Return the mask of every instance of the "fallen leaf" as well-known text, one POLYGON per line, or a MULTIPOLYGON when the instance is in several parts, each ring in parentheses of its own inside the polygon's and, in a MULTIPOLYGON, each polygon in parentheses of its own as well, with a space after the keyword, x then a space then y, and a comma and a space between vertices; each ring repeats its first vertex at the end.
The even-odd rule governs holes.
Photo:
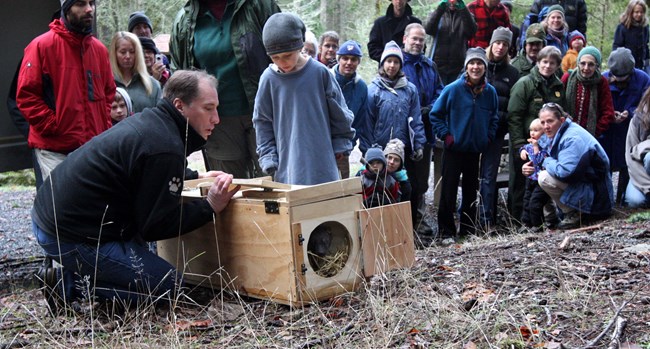
POLYGON ((477 349, 477 348, 476 344, 471 341, 470 341, 464 345, 463 348, 464 349, 477 349))
POLYGON ((546 344, 545 348, 550 349, 557 349, 562 347, 562 343, 558 342, 551 341, 551 342, 546 343, 546 344))
POLYGON ((421 331, 416 328, 412 328, 406 333, 411 334, 416 334, 420 332, 421 331))
POLYGON ((520 326, 520 332, 523 338, 526 340, 531 339, 529 338, 533 335, 536 335, 540 332, 537 330, 531 330, 529 327, 525 326, 520 326))

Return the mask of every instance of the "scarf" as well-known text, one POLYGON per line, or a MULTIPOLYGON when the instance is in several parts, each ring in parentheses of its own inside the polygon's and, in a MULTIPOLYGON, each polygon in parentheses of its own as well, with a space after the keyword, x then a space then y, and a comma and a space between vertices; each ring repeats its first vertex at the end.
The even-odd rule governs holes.
POLYGON ((587 88, 590 92, 588 109, 586 114, 587 118, 585 127, 590 134, 595 135, 598 116, 597 114, 598 104, 598 92, 597 88, 602 76, 597 68, 594 74, 589 78, 585 78, 579 73, 579 69, 574 69, 571 73, 567 81, 566 96, 568 113, 573 116, 579 125, 583 125, 582 116, 584 114, 583 107, 587 88), (581 86, 581 92, 578 97, 578 90, 581 86), (575 100, 579 98, 579 102, 575 100))
POLYGON ((567 30, 564 26, 561 30, 555 30, 549 27, 547 27, 547 32, 557 44, 560 48, 563 45, 562 40, 567 34, 567 30))
POLYGON ((473 85, 469 78, 469 76, 467 72, 465 74, 465 78, 466 80, 465 85, 469 87, 474 97, 478 96, 483 90, 485 88, 486 84, 486 74, 485 72, 481 78, 481 80, 477 85, 473 85))
POLYGON ((380 68, 378 73, 377 80, 380 84, 382 86, 390 92, 397 95, 396 89, 402 88, 408 84, 408 80, 406 78, 404 73, 400 70, 398 74, 396 75, 395 79, 389 79, 382 67, 380 68))

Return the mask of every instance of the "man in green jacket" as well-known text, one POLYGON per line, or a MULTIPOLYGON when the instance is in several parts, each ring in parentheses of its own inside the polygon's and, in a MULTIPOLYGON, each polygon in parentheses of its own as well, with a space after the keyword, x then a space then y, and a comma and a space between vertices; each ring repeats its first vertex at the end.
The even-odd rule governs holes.
POLYGON ((262 30, 266 20, 280 9, 275 0, 189 0, 177 14, 172 30, 170 45, 172 70, 197 68, 204 69, 219 80, 218 92, 220 99, 218 110, 221 120, 208 139, 204 153, 208 170, 219 170, 233 174, 235 178, 252 178, 262 175, 256 152, 255 133, 252 122, 252 115, 255 97, 260 76, 270 62, 262 41, 262 30))
POLYGON ((552 46, 548 46, 539 51, 536 64, 531 70, 529 74, 519 79, 512 88, 508 106, 509 154, 509 173, 508 206, 510 214, 517 222, 521 219, 525 186, 525 177, 522 173, 522 166, 525 162, 518 157, 520 147, 529 142, 529 125, 538 115, 539 111, 545 103, 553 102, 565 107, 565 90, 563 84, 555 73, 560 67, 562 56, 559 50, 552 46))
POLYGON ((539 51, 546 45, 546 34, 542 25, 538 23, 535 23, 530 25, 526 32, 526 36, 525 45, 511 63, 520 73, 520 78, 529 74, 531 70, 535 65, 539 51))

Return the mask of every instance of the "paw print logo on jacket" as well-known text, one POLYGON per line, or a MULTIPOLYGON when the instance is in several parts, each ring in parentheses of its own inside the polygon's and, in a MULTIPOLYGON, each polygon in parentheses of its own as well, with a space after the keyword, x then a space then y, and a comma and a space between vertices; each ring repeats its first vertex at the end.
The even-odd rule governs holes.
POLYGON ((173 177, 169 182, 169 190, 171 194, 176 195, 180 195, 181 189, 182 191, 181 185, 182 187, 181 180, 182 179, 175 177, 173 177))

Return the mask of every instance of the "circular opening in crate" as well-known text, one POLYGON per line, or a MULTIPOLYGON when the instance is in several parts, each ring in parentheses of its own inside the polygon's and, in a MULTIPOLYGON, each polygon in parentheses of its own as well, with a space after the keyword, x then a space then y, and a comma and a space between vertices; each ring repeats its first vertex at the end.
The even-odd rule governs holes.
POLYGON ((345 226, 338 222, 333 221, 329 221, 320 224, 310 234, 307 246, 307 251, 309 264, 316 274, 322 277, 332 277, 339 273, 346 265, 351 251, 352 242, 350 234, 345 226))

